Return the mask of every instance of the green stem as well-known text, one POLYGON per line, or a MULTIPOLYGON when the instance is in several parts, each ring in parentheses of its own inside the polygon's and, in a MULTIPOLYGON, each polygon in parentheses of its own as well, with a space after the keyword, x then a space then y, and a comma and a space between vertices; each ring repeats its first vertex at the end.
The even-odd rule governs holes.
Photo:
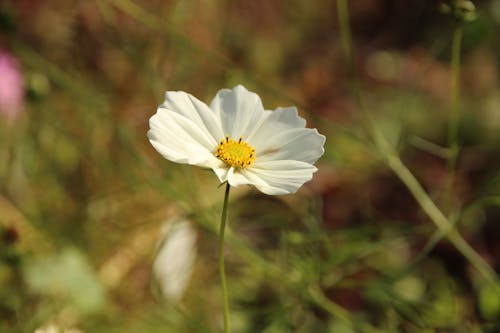
POLYGON ((227 183, 225 193, 222 212, 219 232, 218 249, 218 259, 219 271, 221 282, 222 291, 224 308, 224 333, 229 333, 230 331, 229 304, 228 299, 228 294, 227 290, 225 269, 224 256, 224 239, 226 222, 227 214, 227 210, 230 187, 229 183, 227 183))
POLYGON ((458 25, 453 34, 451 57, 451 76, 450 99, 450 113, 448 137, 449 153, 450 151, 448 162, 448 172, 446 188, 448 194, 447 203, 448 209, 452 212, 452 199, 454 191, 453 189, 454 185, 455 171, 459 148, 458 143, 458 132, 459 118, 458 109, 460 88, 459 90, 460 74, 460 56, 462 36, 462 27, 458 25))
POLYGON ((320 288, 316 287, 309 287, 308 292, 309 296, 314 303, 329 313, 334 317, 344 322, 350 327, 358 332, 375 333, 382 332, 369 324, 361 322, 357 320, 351 316, 350 312, 341 306, 331 301, 323 292, 320 288))
POLYGON ((351 324, 352 320, 349 311, 337 304, 329 300, 323 293, 320 288, 316 287, 309 287, 308 290, 309 295, 314 303, 315 303, 328 312, 333 316, 347 323, 351 324))
POLYGON ((354 59, 354 55, 352 47, 352 42, 349 18, 349 12, 347 2, 346 0, 337 0, 337 12, 339 23, 339 27, 341 38, 342 47, 347 64, 348 72, 352 86, 352 92, 356 103, 359 109, 363 114, 365 118, 368 116, 365 111, 363 100, 361 93, 360 83, 356 74, 356 68, 354 59))
POLYGON ((459 25, 455 30, 453 36, 452 46, 451 63, 451 89, 450 98, 451 102, 450 117, 449 141, 450 145, 457 142, 458 126, 458 112, 459 98, 460 88, 459 90, 461 53, 462 29, 459 25))
POLYGON ((465 258, 488 280, 492 280, 496 278, 496 273, 488 264, 462 237, 455 229, 454 226, 435 204, 419 183, 415 177, 402 162, 398 156, 390 154, 388 157, 388 164, 406 186, 418 203, 422 209, 434 223, 440 231, 442 235, 446 237, 465 258))
MULTIPOLYGON (((472 265, 486 278, 490 280, 496 279, 496 273, 488 264, 462 237, 455 229, 453 224, 449 220, 435 204, 412 173, 403 163, 394 147, 390 145, 383 133, 366 109, 364 105, 358 80, 354 66, 353 58, 352 43, 350 34, 348 8, 346 0, 337 0, 337 6, 339 21, 340 33, 345 55, 349 66, 351 78, 353 82, 353 95, 363 116, 363 118, 373 141, 388 165, 407 188, 413 196, 421 208, 433 222, 439 230, 472 265)), ((458 69, 456 69, 453 81, 456 87, 451 90, 456 91, 457 96, 452 98, 456 104, 453 108, 457 109, 458 103, 458 69)), ((454 54, 459 52, 460 48, 461 34, 460 30, 455 36, 454 48, 459 49, 454 54)), ((450 135, 456 136, 457 122, 450 129, 450 135)), ((458 67, 460 58, 456 58, 454 66, 458 67)))

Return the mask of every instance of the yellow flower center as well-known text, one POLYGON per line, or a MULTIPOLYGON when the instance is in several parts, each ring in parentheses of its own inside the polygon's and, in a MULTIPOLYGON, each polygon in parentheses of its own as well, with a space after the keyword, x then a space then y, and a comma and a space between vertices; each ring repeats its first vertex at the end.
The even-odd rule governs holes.
POLYGON ((236 141, 226 136, 225 139, 221 140, 218 145, 215 154, 215 156, 223 161, 229 165, 233 167, 244 168, 250 165, 254 162, 255 158, 255 149, 247 143, 241 140, 243 139, 241 138, 237 141, 236 141))

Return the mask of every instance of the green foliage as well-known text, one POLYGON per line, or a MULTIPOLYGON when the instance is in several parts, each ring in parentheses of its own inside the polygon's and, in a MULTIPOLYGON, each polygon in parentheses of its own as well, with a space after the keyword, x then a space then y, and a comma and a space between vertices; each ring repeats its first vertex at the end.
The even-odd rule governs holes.
POLYGON ((35 293, 45 297, 50 298, 56 303, 68 303, 76 307, 77 310, 85 314, 101 311, 103 309, 105 300, 102 287, 83 255, 74 249, 63 249, 59 254, 38 259, 25 263, 24 274, 24 278, 29 288, 35 293))
POLYGON ((144 1, 118 0, 92 1, 4 1, 0 4, 0 52, 8 52, 19 61, 24 79, 24 109, 14 118, 0 117, 0 332, 29 332, 53 324, 69 333, 71 328, 87 332, 221 332, 222 304, 216 254, 217 234, 223 191, 212 172, 170 163, 157 154, 146 139, 148 121, 166 90, 184 90, 208 102, 218 89, 242 83, 260 94, 268 108, 296 104, 309 125, 327 136, 326 152, 312 181, 294 195, 270 198, 246 186, 232 190, 229 204, 226 261, 233 332, 295 332, 496 332, 500 326, 500 295, 497 276, 469 256, 438 227, 387 162, 387 151, 402 161, 455 231, 490 267, 498 270, 500 201, 498 42, 497 0, 475 2, 472 21, 470 1, 447 1, 449 16, 441 14, 434 1, 363 1, 348 1, 354 54, 345 60, 335 1, 144 1), (152 270, 164 226, 179 218, 188 220, 196 231, 197 251, 193 273, 179 301, 163 297, 152 270), (450 56, 452 29, 463 27, 463 40, 456 138, 449 142, 450 108, 450 56), (386 140, 386 152, 373 140, 367 116, 386 140), (353 74, 358 80, 366 115, 352 95, 353 74), (459 145, 456 164, 450 168, 453 144, 459 145))

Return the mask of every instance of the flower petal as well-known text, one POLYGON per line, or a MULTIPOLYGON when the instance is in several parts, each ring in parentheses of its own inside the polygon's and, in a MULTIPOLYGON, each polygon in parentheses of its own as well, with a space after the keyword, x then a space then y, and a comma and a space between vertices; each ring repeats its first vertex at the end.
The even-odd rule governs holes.
POLYGON ((219 179, 220 182, 222 183, 228 180, 228 173, 230 169, 227 164, 219 160, 221 163, 217 166, 212 167, 212 169, 215 173, 219 179))
POLYGON ((244 169, 236 169, 232 167, 233 168, 230 168, 227 174, 227 180, 231 186, 236 187, 242 185, 253 184, 252 178, 248 178, 246 173, 244 173, 244 169))
POLYGON ((218 144, 206 132, 191 120, 180 114, 160 107, 155 115, 150 118, 150 129, 147 134, 150 142, 157 151, 165 158, 174 162, 181 163, 186 163, 210 168, 220 164, 220 160, 212 154, 218 144))
POLYGON ((323 148, 326 138, 322 135, 320 135, 316 129, 302 128, 293 128, 275 134, 256 148, 256 155, 259 161, 286 160, 296 160, 306 162, 312 164, 316 162, 324 153, 324 148, 323 148))
POLYGON ((264 147, 267 142, 277 134, 293 128, 304 128, 306 124, 306 120, 299 116, 296 107, 289 107, 287 108, 278 108, 274 111, 267 111, 265 114, 265 119, 260 123, 258 128, 247 138, 247 142, 256 148, 264 147))
POLYGON ((211 103, 210 106, 220 117, 224 134, 229 136, 234 139, 241 137, 245 140, 254 129, 261 121, 264 117, 264 109, 259 96, 240 85, 231 90, 227 89, 223 89, 219 91, 211 103))
POLYGON ((296 192, 300 186, 311 179, 313 174, 317 169, 316 167, 306 162, 291 160, 281 160, 279 161, 256 162, 251 168, 243 169, 240 172, 249 182, 265 194, 274 195, 287 194, 296 192))
POLYGON ((225 133, 222 131, 222 127, 218 113, 211 109, 205 104, 190 94, 180 91, 175 92, 173 91, 168 91, 165 95, 165 101, 160 107, 170 110, 182 115, 191 120, 206 134, 210 134, 214 141, 217 142, 224 137, 225 133))
POLYGON ((216 174, 221 182, 227 181, 231 186, 236 187, 242 185, 253 184, 252 180, 248 179, 241 171, 243 169, 234 168, 236 167, 231 167, 227 168, 227 164, 226 167, 214 168, 213 169, 216 174))

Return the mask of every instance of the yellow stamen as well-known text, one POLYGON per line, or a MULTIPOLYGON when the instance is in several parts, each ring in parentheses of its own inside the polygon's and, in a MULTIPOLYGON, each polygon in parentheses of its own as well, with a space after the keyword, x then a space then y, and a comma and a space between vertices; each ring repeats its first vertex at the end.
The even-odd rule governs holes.
POLYGON ((244 168, 250 165, 254 162, 255 158, 255 149, 247 143, 240 137, 238 141, 235 141, 227 136, 222 140, 220 141, 214 154, 217 157, 229 165, 233 167, 244 168))

